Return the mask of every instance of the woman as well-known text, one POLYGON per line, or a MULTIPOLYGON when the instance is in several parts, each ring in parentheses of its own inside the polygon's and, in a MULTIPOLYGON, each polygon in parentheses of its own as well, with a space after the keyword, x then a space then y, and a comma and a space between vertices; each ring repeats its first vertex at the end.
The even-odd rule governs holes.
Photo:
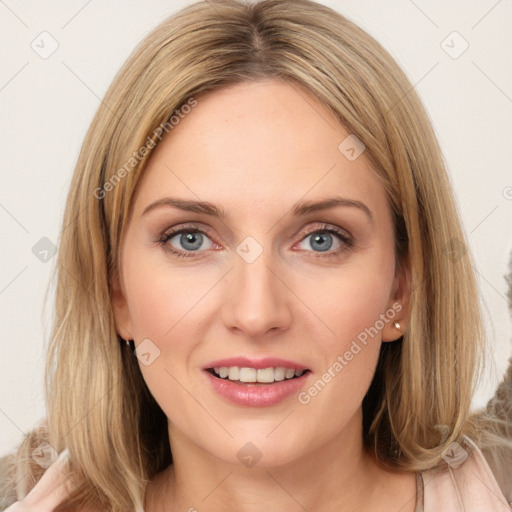
POLYGON ((136 49, 114 81, 86 136, 68 197, 59 251, 56 320, 48 362, 48 418, 20 449, 15 478, 18 501, 8 512, 28 510, 146 510, 403 510, 508 510, 508 505, 476 442, 484 438, 469 410, 483 347, 483 333, 473 270, 436 139, 417 94, 391 57, 367 34, 331 9, 307 0, 266 0, 248 5, 232 0, 197 3, 164 22, 136 49))

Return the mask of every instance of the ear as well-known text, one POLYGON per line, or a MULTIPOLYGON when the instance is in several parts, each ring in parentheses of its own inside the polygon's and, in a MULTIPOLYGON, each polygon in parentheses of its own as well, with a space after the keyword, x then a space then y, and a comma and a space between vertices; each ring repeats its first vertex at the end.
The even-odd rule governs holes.
POLYGON ((395 341, 402 337, 408 324, 410 309, 411 281, 411 272, 408 264, 402 266, 398 269, 394 279, 392 291, 386 312, 387 321, 382 331, 382 341, 385 342, 395 341), (395 325, 395 321, 399 324, 399 328, 395 325))
POLYGON ((112 280, 111 289, 111 300, 114 314, 116 330, 119 336, 126 340, 133 340, 133 331, 131 318, 126 298, 126 295, 122 287, 119 277, 115 276, 112 280))

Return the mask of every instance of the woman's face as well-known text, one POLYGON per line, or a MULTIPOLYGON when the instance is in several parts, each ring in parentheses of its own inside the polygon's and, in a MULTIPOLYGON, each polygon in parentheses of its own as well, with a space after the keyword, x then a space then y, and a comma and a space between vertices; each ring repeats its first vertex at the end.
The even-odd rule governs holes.
POLYGON ((124 339, 135 339, 140 368, 149 389, 169 419, 170 439, 227 462, 248 464, 249 459, 268 466, 292 462, 338 440, 359 439, 361 428, 361 404, 375 371, 381 342, 395 340, 401 335, 392 322, 401 319, 402 281, 396 276, 392 217, 383 186, 376 179, 359 144, 313 96, 294 85, 268 80, 240 84, 196 98, 197 104, 156 147, 137 190, 133 211, 121 249, 121 280, 113 286, 117 330, 124 339), (336 198, 339 203, 326 208, 313 206, 336 198), (288 380, 294 369, 305 373, 288 380))

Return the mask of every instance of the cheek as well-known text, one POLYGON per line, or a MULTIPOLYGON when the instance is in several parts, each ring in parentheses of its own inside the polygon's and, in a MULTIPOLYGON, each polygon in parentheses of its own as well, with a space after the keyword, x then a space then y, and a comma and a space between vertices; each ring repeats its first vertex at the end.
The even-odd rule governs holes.
POLYGON ((143 350, 138 348, 137 354, 141 354, 139 364, 142 375, 152 395, 168 417, 179 423, 181 418, 186 416, 190 408, 190 396, 183 391, 183 383, 188 382, 187 369, 191 355, 200 340, 198 333, 198 315, 201 311, 200 299, 214 283, 209 285, 205 280, 206 276, 192 270, 184 271, 162 262, 162 258, 154 258, 152 254, 134 250, 125 260, 125 283, 134 337, 137 347, 145 347, 144 352, 149 352, 149 364, 145 364, 143 350))
POLYGON ((382 330, 385 324, 392 322, 396 312, 389 307, 394 277, 394 258, 386 256, 386 252, 382 250, 380 258, 374 252, 371 257, 356 259, 345 267, 329 275, 318 273, 300 288, 300 292, 313 313, 302 327, 309 335, 312 351, 321 363, 316 370, 316 377, 311 387, 306 389, 298 401, 311 411, 316 410, 330 410, 338 412, 327 419, 326 428, 332 421, 331 428, 338 428, 344 420, 357 410, 373 378, 381 346, 382 330))
POLYGON ((185 320, 189 310, 192 314, 194 306, 206 292, 209 287, 203 276, 199 276, 197 272, 175 268, 160 261, 150 255, 142 255, 139 259, 135 253, 126 259, 126 285, 129 310, 133 325, 134 339, 139 340, 146 338, 161 340, 168 336, 177 324, 185 320))
POLYGON ((308 275, 307 279, 297 280, 297 295, 303 298, 311 312, 311 328, 316 322, 318 337, 314 342, 319 348, 323 346, 324 352, 331 355, 335 352, 347 349, 354 339, 364 340, 367 334, 367 342, 374 341, 379 342, 381 338, 380 333, 383 327, 381 316, 389 307, 394 277, 394 259, 386 257, 377 258, 369 257, 360 259, 327 273, 325 269, 308 275))
POLYGON ((181 389, 179 383, 187 381, 187 370, 196 348, 204 340, 204 330, 201 323, 207 316, 206 305, 215 302, 215 293, 213 289, 220 276, 214 271, 200 272, 195 268, 179 268, 167 262, 156 250, 148 251, 141 248, 135 248, 125 257, 125 282, 129 311, 132 322, 132 332, 137 346, 145 342, 144 351, 150 354, 151 363, 146 366, 141 355, 139 366, 146 382, 153 396, 165 411, 172 405, 175 415, 187 401, 181 404, 181 389))

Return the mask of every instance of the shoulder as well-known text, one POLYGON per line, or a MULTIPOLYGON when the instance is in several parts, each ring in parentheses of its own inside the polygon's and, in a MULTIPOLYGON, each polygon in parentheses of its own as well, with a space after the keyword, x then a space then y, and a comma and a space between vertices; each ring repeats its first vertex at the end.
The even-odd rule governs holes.
POLYGON ((472 440, 465 436, 460 443, 453 443, 445 453, 444 458, 446 462, 439 468, 429 470, 422 473, 424 488, 424 512, 429 512, 441 510, 448 512, 463 510, 470 512, 479 512, 483 510, 487 512, 504 512, 511 509, 480 449, 472 440))

